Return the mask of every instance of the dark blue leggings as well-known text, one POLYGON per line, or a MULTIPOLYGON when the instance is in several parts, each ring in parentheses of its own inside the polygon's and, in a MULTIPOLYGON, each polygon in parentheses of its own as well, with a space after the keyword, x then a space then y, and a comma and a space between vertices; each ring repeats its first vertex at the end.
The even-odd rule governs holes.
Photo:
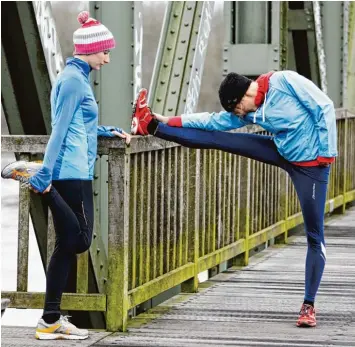
POLYGON ((44 311, 43 315, 45 320, 47 315, 60 315, 60 306, 62 295, 66 286, 71 266, 76 257, 76 254, 84 252, 89 249, 92 239, 94 210, 93 205, 92 181, 84 180, 62 180, 62 181, 52 181, 52 187, 49 193, 42 195, 52 212, 56 236, 55 248, 48 267, 46 279, 46 291, 44 311))
POLYGON ((175 142, 189 148, 210 149, 216 149, 242 156, 279 167, 287 171, 291 178, 296 190, 301 205, 308 244, 308 248, 306 260, 305 287, 305 300, 314 302, 317 291, 319 287, 325 264, 326 254, 324 236, 324 215, 327 187, 330 167, 302 167, 294 165, 287 161, 279 154, 271 136, 242 133, 231 133, 216 131, 211 132, 197 129, 171 127, 161 123, 159 123, 155 136, 166 140, 175 142))

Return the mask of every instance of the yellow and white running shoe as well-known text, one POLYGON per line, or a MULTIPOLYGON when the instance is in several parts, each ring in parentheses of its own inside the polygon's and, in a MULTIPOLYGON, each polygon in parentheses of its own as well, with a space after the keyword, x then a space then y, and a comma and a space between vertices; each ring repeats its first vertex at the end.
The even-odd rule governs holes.
POLYGON ((87 339, 89 335, 88 330, 84 329, 80 329, 76 327, 76 326, 69 322, 68 317, 70 316, 61 316, 60 319, 52 324, 47 323, 41 318, 38 323, 36 330, 35 337, 41 340, 55 340, 59 339, 74 340, 80 340, 87 339))
POLYGON ((29 179, 38 172, 41 168, 43 164, 41 161, 28 162, 26 161, 16 161, 11 163, 4 167, 1 173, 1 177, 5 179, 13 179, 19 181, 23 187, 29 186, 29 179))

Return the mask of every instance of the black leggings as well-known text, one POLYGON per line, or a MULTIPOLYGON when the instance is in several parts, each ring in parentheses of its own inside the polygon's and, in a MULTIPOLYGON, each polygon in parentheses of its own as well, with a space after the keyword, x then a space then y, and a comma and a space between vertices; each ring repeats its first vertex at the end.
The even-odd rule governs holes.
POLYGON ((94 212, 93 206, 92 181, 86 180, 61 180, 52 182, 52 187, 49 193, 42 195, 52 212, 56 236, 55 248, 48 267, 46 282, 46 291, 44 311, 43 316, 56 314, 60 315, 60 305, 63 292, 66 286, 71 265, 77 254, 82 253, 89 249, 92 239, 94 212))

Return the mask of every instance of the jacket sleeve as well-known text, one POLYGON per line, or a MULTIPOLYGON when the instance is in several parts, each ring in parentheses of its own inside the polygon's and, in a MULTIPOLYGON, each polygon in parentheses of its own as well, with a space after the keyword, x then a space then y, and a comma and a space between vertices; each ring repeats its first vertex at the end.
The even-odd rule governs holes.
POLYGON ((336 117, 334 107, 332 100, 311 81, 295 72, 291 71, 284 71, 283 75, 286 81, 286 85, 289 90, 309 112, 309 113, 313 120, 318 133, 320 147, 319 156, 324 157, 333 157, 337 156, 337 145, 336 122, 336 117))
POLYGON ((57 88, 57 97, 55 105, 52 105, 54 113, 54 118, 52 121, 52 132, 48 143, 46 149, 42 168, 30 179, 30 184, 41 193, 48 187, 52 180, 53 169, 56 162, 64 140, 67 134, 71 122, 76 111, 82 102, 83 98, 81 82, 75 78, 70 78, 72 79, 63 81, 57 88))
POLYGON ((208 131, 226 131, 242 127, 250 123, 232 113, 223 111, 217 113, 216 112, 210 113, 207 112, 190 114, 182 114, 182 126, 188 128, 193 128, 202 129, 208 131))
POLYGON ((112 137, 116 136, 112 133, 112 131, 116 131, 120 133, 122 133, 122 129, 117 127, 109 126, 103 126, 101 125, 97 127, 97 136, 106 137, 112 137))

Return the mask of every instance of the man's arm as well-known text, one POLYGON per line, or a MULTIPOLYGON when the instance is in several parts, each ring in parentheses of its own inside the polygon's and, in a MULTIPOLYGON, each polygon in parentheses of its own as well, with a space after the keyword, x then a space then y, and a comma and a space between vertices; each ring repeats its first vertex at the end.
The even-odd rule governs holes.
POLYGON ((309 112, 314 121, 316 127, 318 131, 320 147, 319 156, 324 157, 333 157, 337 155, 336 117, 333 103, 329 97, 316 86, 313 82, 293 71, 283 71, 283 77, 285 78, 286 84, 289 90, 309 112))
POLYGON ((48 143, 46 149, 42 168, 30 179, 31 186, 41 193, 51 184, 53 169, 56 162, 64 140, 67 134, 69 126, 76 111, 82 102, 83 96, 80 92, 81 88, 81 82, 75 78, 72 79, 61 82, 63 83, 59 86, 59 90, 55 107, 55 119, 52 125, 52 132, 48 143))
POLYGON ((117 133, 121 133, 124 131, 120 128, 111 126, 103 126, 101 125, 97 127, 97 136, 106 137, 115 137, 115 134, 112 132, 116 131, 117 133))
POLYGON ((189 114, 185 114, 181 115, 181 119, 176 122, 177 117, 173 117, 168 123, 168 125, 175 126, 181 126, 187 128, 191 128, 202 129, 208 131, 226 131, 242 127, 249 124, 241 118, 229 112, 222 111, 218 113, 215 112, 211 113, 206 112, 189 114))

